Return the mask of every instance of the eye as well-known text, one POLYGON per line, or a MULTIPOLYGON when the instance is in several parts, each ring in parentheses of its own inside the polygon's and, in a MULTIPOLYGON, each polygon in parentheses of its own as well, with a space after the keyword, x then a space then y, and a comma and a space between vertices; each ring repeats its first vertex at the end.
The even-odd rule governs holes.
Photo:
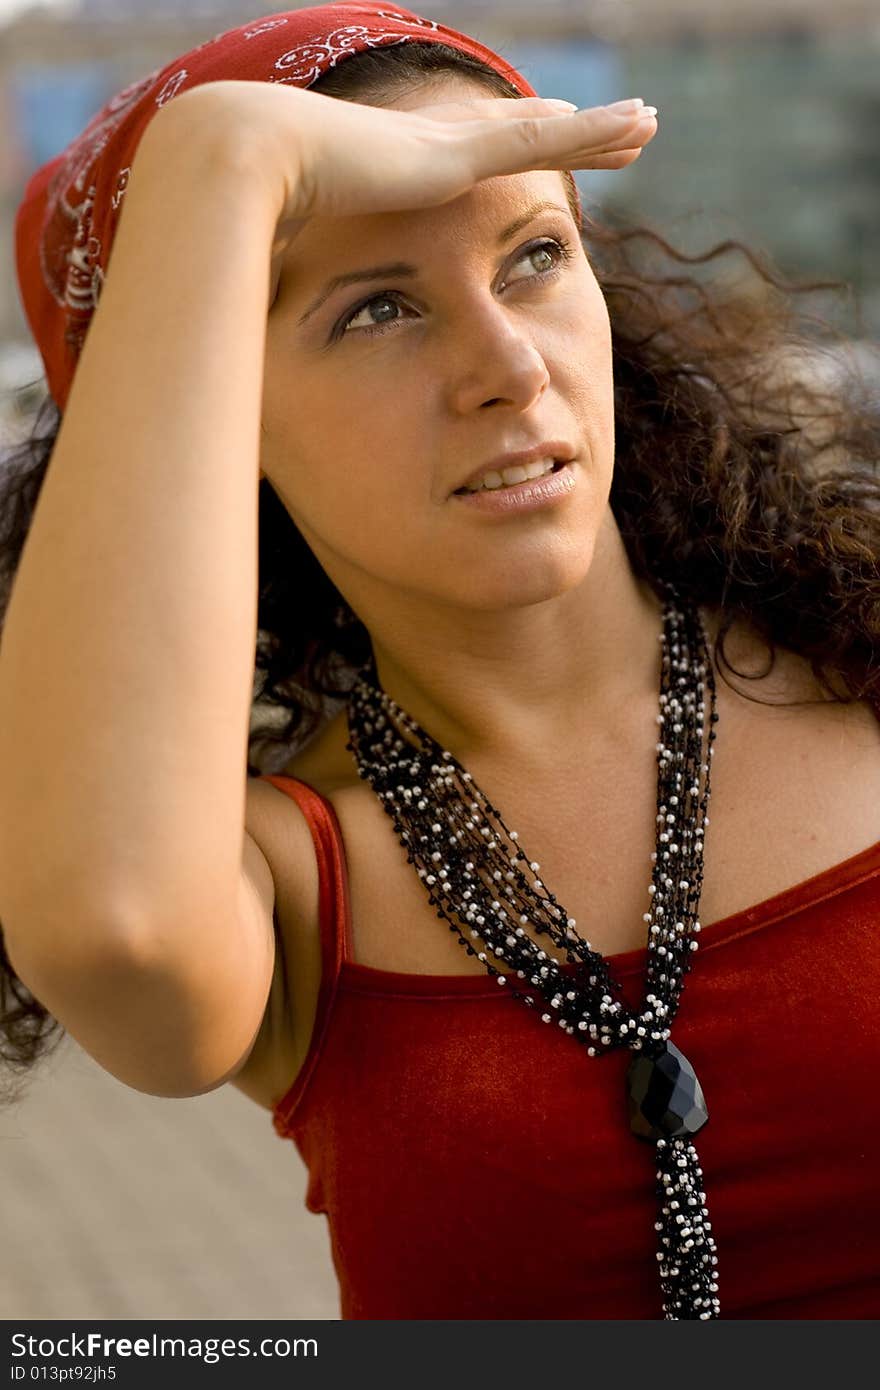
MULTIPOLYGON (((544 238, 525 249, 518 255, 514 264, 531 257, 539 257, 551 263, 531 278, 544 281, 556 278, 561 272, 561 267, 573 259, 575 254, 570 244, 563 239, 544 238)), ((345 336, 347 331, 362 314, 366 314, 377 305, 393 305, 399 308, 403 296, 397 291, 383 291, 360 302, 335 327, 333 338, 345 336)), ((354 330, 359 333, 364 332, 371 336, 383 333, 400 320, 388 318, 383 322, 368 322, 354 330)))

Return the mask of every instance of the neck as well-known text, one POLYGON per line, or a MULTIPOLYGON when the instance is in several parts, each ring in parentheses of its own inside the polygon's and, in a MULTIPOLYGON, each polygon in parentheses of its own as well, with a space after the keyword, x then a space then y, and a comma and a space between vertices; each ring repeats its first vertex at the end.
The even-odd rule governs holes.
POLYGON ((472 756, 487 759, 538 758, 571 748, 572 742, 617 727, 626 708, 643 710, 645 699, 656 700, 659 688, 662 602, 649 584, 633 575, 620 535, 610 516, 599 535, 588 575, 575 589, 545 602, 500 612, 431 610, 429 615, 417 601, 408 600, 403 612, 397 606, 393 619, 372 615, 370 627, 378 677, 384 690, 443 746, 465 761, 472 756))

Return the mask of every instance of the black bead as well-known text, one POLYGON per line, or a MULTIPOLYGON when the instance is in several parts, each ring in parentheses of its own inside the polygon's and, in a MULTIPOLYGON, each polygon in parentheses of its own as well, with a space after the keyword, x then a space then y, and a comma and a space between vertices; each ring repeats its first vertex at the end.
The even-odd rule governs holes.
POLYGON ((699 1131, 709 1118, 701 1086, 689 1061, 675 1045, 667 1040, 662 1051, 653 1056, 635 1052, 627 1072, 627 1081, 631 1131, 639 1137, 649 1140, 693 1135, 699 1131))

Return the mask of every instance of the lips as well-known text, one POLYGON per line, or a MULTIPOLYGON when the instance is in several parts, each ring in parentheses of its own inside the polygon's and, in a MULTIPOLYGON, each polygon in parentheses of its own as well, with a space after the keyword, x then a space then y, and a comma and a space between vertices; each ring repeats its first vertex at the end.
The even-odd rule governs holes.
POLYGON ((550 467, 545 467, 541 473, 528 471, 524 465, 514 466, 510 473, 506 469, 502 476, 493 470, 484 475, 485 481, 482 487, 465 487, 458 489, 454 495, 459 496, 468 496, 477 492, 494 491, 501 491, 518 486, 527 481, 535 482, 542 478, 550 477, 566 465, 557 459, 550 467), (525 476, 511 476, 512 473, 525 476))
POLYGON ((576 452, 566 441, 552 440, 539 443, 526 450, 501 455, 480 465, 454 489, 453 495, 462 493, 477 485, 487 473, 503 474, 504 470, 516 467, 522 467, 552 458, 555 472, 562 463, 572 461, 576 456, 576 452))

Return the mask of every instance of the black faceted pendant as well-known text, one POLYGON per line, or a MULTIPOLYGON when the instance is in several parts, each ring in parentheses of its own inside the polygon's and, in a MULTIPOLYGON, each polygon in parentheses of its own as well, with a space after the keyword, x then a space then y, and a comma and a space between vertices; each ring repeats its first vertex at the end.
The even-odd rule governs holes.
POLYGON ((689 1136, 698 1132, 709 1118, 702 1090, 693 1068, 683 1053, 667 1040, 662 1051, 653 1056, 634 1052, 627 1075, 631 1131, 639 1137, 648 1140, 689 1136))

